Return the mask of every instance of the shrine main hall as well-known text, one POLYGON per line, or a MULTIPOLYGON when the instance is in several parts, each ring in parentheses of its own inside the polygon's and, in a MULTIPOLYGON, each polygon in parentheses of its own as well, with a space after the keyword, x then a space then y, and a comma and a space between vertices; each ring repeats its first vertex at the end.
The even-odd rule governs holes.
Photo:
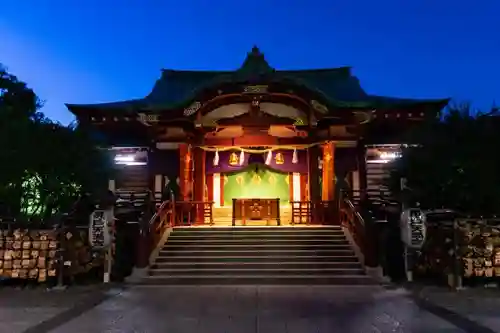
POLYGON ((341 193, 365 193, 369 196, 386 190, 382 181, 392 160, 399 157, 404 133, 426 119, 438 117, 449 99, 407 99, 372 95, 365 92, 349 67, 296 70, 279 70, 271 67, 259 49, 254 47, 247 55, 240 67, 232 71, 211 71, 163 70, 148 96, 138 99, 98 104, 67 104, 68 108, 77 118, 80 125, 91 129, 113 156, 117 172, 115 178, 109 181, 109 188, 115 192, 153 191, 158 201, 170 199, 165 193, 174 193, 176 201, 192 207, 193 212, 182 217, 183 223, 214 223, 225 224, 263 220, 276 220, 282 223, 333 223, 334 214, 319 217, 310 212, 326 207, 338 210, 341 193))

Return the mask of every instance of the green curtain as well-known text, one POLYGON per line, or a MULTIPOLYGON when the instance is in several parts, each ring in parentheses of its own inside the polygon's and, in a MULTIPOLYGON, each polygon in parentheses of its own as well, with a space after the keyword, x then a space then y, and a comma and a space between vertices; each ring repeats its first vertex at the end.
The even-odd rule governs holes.
POLYGON ((279 198, 281 204, 288 204, 290 199, 288 174, 276 172, 268 169, 257 169, 249 168, 237 173, 223 175, 224 187, 224 205, 231 206, 233 198, 279 198))

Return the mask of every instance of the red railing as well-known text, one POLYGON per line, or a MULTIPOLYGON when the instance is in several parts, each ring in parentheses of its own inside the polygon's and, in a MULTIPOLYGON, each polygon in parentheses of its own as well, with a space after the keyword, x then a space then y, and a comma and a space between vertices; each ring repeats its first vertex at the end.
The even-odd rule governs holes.
POLYGON ((171 225, 175 226, 204 225, 206 224, 211 225, 215 224, 214 223, 213 216, 213 201, 175 201, 173 207, 174 207, 172 217, 171 225))
MULTIPOLYGON (((183 201, 176 201, 172 199, 161 203, 152 217, 148 221, 148 223, 141 226, 141 230, 139 238, 137 260, 137 267, 142 268, 147 267, 149 263, 149 258, 152 252, 158 245, 166 229, 170 227, 181 226, 186 225, 213 224, 213 202, 183 201)), ((146 211, 144 219, 147 219, 146 211)))
POLYGON ((343 197, 340 201, 340 219, 341 225, 347 228, 357 246, 363 255, 366 266, 373 267, 377 267, 377 257, 374 239, 375 235, 370 233, 370 227, 366 222, 352 201, 348 197, 343 197))
POLYGON ((312 224, 321 225, 339 225, 338 212, 338 205, 336 201, 321 201, 292 201, 290 202, 292 209, 292 217, 291 224, 304 224, 308 225, 312 224))

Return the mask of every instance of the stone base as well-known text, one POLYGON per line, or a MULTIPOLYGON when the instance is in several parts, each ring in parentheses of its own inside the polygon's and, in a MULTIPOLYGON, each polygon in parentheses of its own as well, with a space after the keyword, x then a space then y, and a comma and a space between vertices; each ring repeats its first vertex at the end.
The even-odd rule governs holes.
POLYGON ((140 282, 147 276, 148 268, 140 268, 134 267, 131 275, 125 278, 125 282, 128 283, 138 283, 140 282))
POLYGON ((365 270, 367 275, 371 277, 377 281, 382 283, 386 283, 390 282, 390 281, 389 277, 385 276, 384 277, 382 266, 372 267, 365 266, 365 270))

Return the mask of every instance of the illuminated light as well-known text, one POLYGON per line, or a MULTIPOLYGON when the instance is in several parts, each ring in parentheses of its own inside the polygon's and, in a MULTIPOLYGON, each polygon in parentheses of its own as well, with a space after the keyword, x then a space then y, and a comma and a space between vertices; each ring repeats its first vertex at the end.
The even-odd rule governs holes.
POLYGON ((213 196, 214 206, 218 208, 221 207, 220 197, 221 177, 220 173, 214 173, 213 176, 213 196))
POLYGON ((135 156, 133 155, 116 155, 114 159, 116 163, 117 162, 134 162, 135 160, 135 156))
POLYGON ((300 173, 293 173, 292 179, 293 189, 293 196, 292 200, 295 201, 301 201, 301 180, 300 173))
POLYGON ((399 158, 401 155, 399 153, 395 152, 381 152, 379 156, 381 160, 391 160, 399 158))
POLYGON ((367 163, 375 163, 379 164, 388 163, 393 161, 401 157, 401 153, 399 152, 380 152, 377 159, 367 160, 367 163))
POLYGON ((137 162, 139 161, 126 162, 118 161, 120 162, 116 162, 116 164, 130 166, 142 166, 147 165, 147 162, 137 162))

